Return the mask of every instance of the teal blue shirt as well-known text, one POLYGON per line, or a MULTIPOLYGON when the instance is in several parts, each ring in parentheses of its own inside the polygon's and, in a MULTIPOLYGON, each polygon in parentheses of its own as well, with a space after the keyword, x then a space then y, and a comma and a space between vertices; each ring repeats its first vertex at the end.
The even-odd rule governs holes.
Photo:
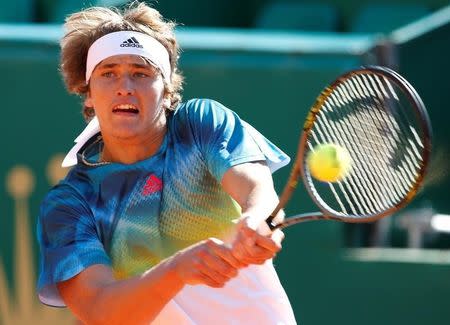
POLYGON ((221 238, 232 226, 232 220, 240 216, 240 206, 221 188, 221 178, 230 167, 247 162, 266 160, 270 164, 286 163, 287 156, 229 109, 214 101, 205 99, 194 99, 180 105, 168 119, 168 131, 158 152, 150 158, 133 164, 96 163, 102 141, 100 134, 91 138, 78 153, 78 163, 61 182, 48 193, 41 206, 38 227, 38 237, 41 253, 38 289, 41 300, 45 303, 57 306, 64 305, 55 287, 56 283, 69 279, 93 264, 105 264, 111 266, 117 279, 124 278, 142 273, 177 251, 201 240, 211 237, 221 238))

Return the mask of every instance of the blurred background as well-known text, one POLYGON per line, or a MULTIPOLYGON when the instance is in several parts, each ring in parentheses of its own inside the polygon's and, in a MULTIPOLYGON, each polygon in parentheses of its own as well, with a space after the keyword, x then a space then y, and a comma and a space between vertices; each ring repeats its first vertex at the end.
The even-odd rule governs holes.
MULTIPOLYGON (((308 223, 286 230, 284 249, 274 261, 300 324, 397 324, 449 324, 450 320, 450 213, 449 146, 450 90, 450 8, 448 0, 327 0, 160 0, 150 3, 166 17, 179 23, 177 35, 182 47, 181 67, 186 79, 184 98, 205 97, 216 99, 235 111, 291 155, 295 154, 298 136, 307 111, 323 87, 342 72, 367 64, 381 64, 397 70, 412 83, 422 97, 429 111, 434 133, 432 163, 424 187, 414 201, 397 215, 372 224, 352 225, 328 221, 308 223)), ((0 2, 0 88, 2 92, 0 178, 0 325, 23 324, 75 324, 66 310, 48 308, 39 304, 34 289, 38 268, 35 228, 39 204, 45 194, 68 171, 59 167, 61 160, 84 125, 81 113, 81 99, 66 93, 58 71, 59 40, 65 15, 91 5, 124 6, 128 1, 114 0, 17 0, 0 2)), ((317 210, 305 190, 299 189, 287 209, 288 214, 317 210)), ((280 192, 289 171, 289 167, 275 174, 276 187, 280 192)))

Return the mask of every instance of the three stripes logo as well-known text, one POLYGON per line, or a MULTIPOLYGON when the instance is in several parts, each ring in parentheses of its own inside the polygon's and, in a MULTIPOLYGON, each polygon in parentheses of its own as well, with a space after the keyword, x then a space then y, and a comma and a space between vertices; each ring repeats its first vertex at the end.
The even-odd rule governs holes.
POLYGON ((127 40, 126 40, 119 46, 122 47, 130 47, 143 48, 143 47, 138 41, 135 37, 132 37, 127 40))

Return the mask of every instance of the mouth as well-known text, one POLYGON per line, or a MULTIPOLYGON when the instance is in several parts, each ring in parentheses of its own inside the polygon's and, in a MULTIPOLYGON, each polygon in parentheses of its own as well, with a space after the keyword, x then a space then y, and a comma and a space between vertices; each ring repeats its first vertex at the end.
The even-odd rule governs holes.
POLYGON ((139 109, 135 106, 131 104, 119 104, 113 108, 112 112, 116 114, 135 115, 136 115, 139 113, 139 109))

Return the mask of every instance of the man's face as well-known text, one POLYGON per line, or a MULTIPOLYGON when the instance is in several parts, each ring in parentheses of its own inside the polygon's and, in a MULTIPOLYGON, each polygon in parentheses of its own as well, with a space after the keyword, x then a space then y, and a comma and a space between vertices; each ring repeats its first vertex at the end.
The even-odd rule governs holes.
POLYGON ((84 104, 89 107, 93 107, 98 118, 103 136, 126 140, 138 139, 153 136, 155 130, 166 122, 164 112, 170 102, 164 96, 164 84, 161 74, 158 69, 147 63, 142 57, 134 55, 118 55, 107 58, 97 65, 91 76, 89 90, 84 104))

